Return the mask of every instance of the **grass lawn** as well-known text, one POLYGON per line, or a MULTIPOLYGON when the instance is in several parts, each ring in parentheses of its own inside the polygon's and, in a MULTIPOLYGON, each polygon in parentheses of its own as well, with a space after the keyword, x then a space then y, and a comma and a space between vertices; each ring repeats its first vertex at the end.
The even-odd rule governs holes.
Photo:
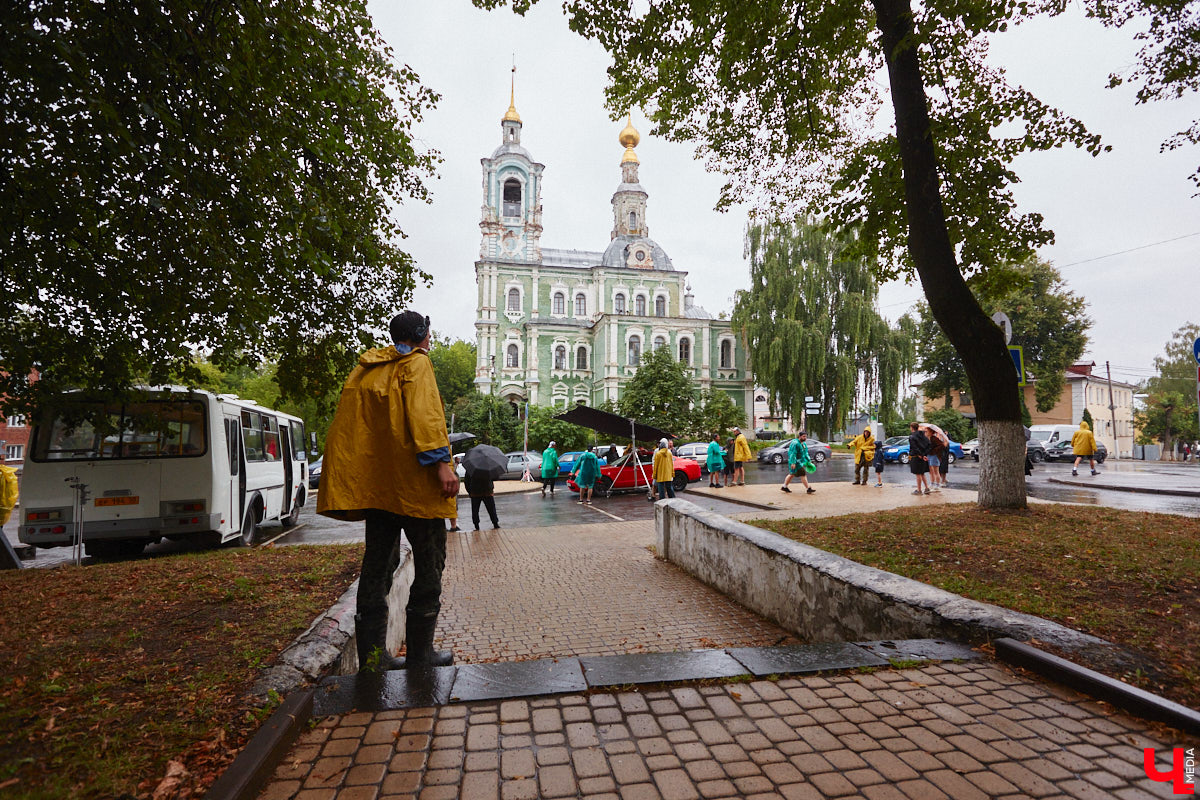
POLYGON ((216 778, 272 708, 249 708, 243 698, 260 670, 342 594, 358 574, 362 546, 332 546, 218 550, 87 566, 0 572, 0 661, 0 795, 9 798, 105 798, 149 796, 166 772, 168 760, 181 761, 192 775, 185 785, 199 795, 216 778))
POLYGON ((754 524, 830 552, 982 601, 1049 619, 1143 653, 1153 666, 1140 674, 1120 674, 1105 665, 1086 665, 1194 708, 1200 706, 1200 519, 1090 507, 1039 504, 1022 513, 988 512, 971 503, 828 518, 758 521, 754 524))

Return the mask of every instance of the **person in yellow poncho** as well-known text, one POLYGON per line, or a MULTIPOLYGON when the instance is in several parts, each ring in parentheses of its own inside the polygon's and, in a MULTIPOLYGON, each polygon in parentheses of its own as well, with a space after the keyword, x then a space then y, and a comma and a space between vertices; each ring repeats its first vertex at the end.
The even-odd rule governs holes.
POLYGON ((1072 436, 1071 443, 1073 453, 1076 457, 1072 469, 1072 476, 1078 476, 1078 467, 1084 457, 1088 458, 1092 475, 1097 475, 1099 471, 1096 470, 1094 456, 1096 448, 1094 435, 1091 431, 1089 424, 1085 421, 1081 421, 1079 429, 1072 436))
POLYGON ((446 555, 445 519, 456 516, 457 478, 453 470, 443 405, 428 354, 430 319, 410 310, 396 315, 389 324, 393 346, 365 351, 344 385, 333 422, 327 435, 317 513, 341 520, 365 520, 365 547, 357 597, 356 634, 360 670, 450 665, 453 653, 433 650, 434 632, 441 605, 441 581, 446 555), (415 572, 406 612, 407 662, 396 660, 386 650, 387 598, 399 559, 400 534, 404 533, 412 548, 415 572))
POLYGON ((855 437, 851 444, 854 450, 855 476, 854 485, 860 485, 860 470, 861 472, 861 485, 868 485, 869 470, 873 460, 877 442, 873 437, 869 428, 865 428, 861 435, 855 437))
MULTIPOLYGON (((659 446, 653 456, 653 477, 657 488, 658 499, 674 498, 675 494, 673 486, 674 474, 674 459, 669 447, 669 441, 664 438, 659 441, 659 446)), ((651 495, 650 500, 654 501, 655 497, 651 495)))
POLYGON ((734 471, 734 480, 735 484, 740 486, 745 484, 745 463, 753 459, 746 437, 736 425, 733 429, 735 436, 733 449, 734 471))

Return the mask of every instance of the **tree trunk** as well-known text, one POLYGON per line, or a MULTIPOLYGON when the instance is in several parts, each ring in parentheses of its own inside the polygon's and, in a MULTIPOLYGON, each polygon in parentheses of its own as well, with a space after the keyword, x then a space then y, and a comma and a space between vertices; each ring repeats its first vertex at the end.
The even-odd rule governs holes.
POLYGON ((933 316, 958 353, 967 374, 981 429, 979 505, 990 508, 1025 508, 1023 433, 1016 374, 1000 328, 985 314, 961 275, 948 233, 922 75, 917 51, 913 43, 913 14, 908 0, 872 0, 881 34, 896 121, 897 140, 903 168, 908 247, 933 316), (985 428, 998 446, 985 447, 985 428), (1020 452, 1010 444, 1015 440, 1021 443, 1020 452))

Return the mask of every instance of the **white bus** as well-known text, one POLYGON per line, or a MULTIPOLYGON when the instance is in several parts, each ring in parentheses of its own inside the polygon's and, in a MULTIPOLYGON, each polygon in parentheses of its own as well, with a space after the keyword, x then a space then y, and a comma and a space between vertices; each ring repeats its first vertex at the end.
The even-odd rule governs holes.
POLYGON ((165 537, 174 540, 198 537, 217 543, 239 538, 249 546, 260 524, 278 519, 286 528, 296 524, 308 490, 304 427, 301 419, 236 397, 171 386, 142 388, 125 402, 87 403, 68 393, 38 414, 22 477, 20 541, 39 547, 72 546, 75 530, 73 477, 86 486, 88 496, 82 507, 82 536, 87 553, 96 556, 132 555, 165 537))

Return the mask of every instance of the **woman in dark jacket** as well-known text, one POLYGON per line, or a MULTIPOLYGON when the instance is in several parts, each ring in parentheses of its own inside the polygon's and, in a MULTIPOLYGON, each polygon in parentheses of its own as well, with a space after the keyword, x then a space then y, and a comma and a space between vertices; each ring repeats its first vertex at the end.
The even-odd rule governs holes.
POLYGON ((909 461, 910 470, 916 478, 916 488, 912 494, 930 494, 930 489, 927 484, 925 475, 929 472, 928 456, 930 451, 930 441, 919 428, 918 423, 912 422, 910 426, 909 449, 910 463, 909 461))

